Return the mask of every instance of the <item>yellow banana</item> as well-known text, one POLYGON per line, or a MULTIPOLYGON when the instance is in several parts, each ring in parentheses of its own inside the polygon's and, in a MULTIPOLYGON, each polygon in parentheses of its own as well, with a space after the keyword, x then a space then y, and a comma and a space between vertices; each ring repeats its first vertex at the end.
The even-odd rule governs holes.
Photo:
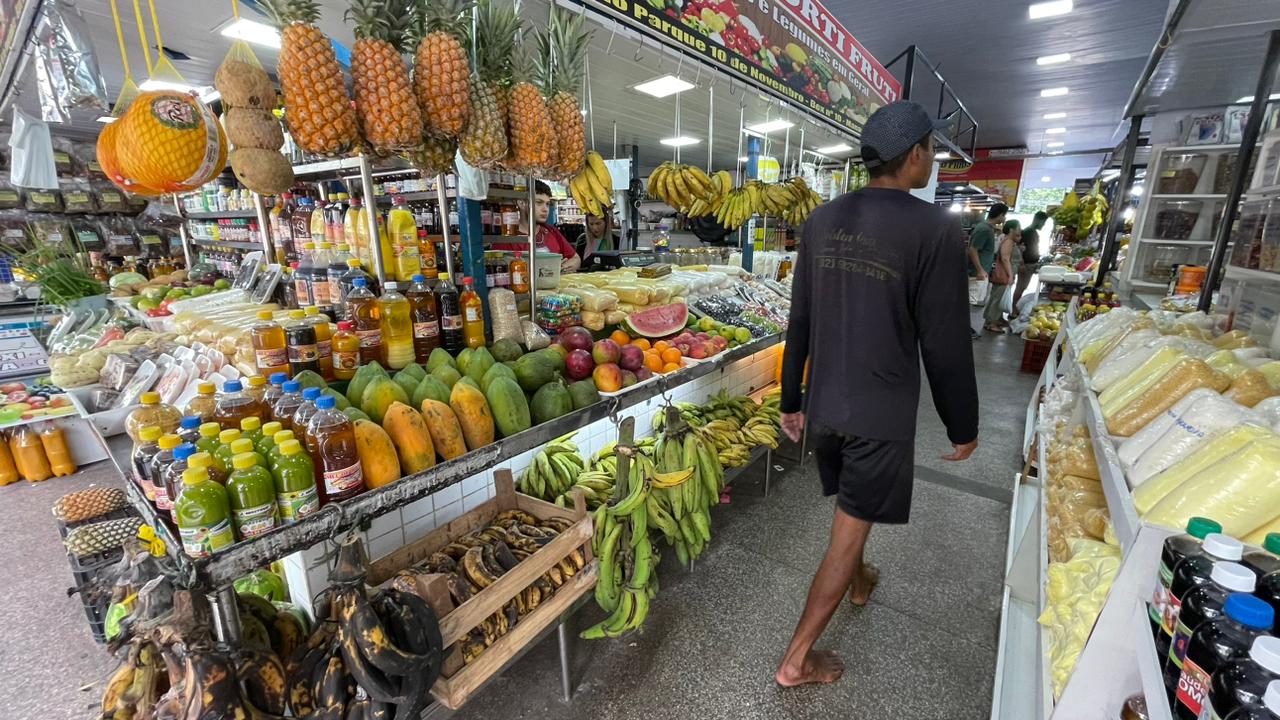
POLYGON ((587 165, 593 177, 601 187, 607 190, 606 195, 612 195, 612 185, 611 176, 603 159, 596 151, 590 151, 586 157, 587 165))

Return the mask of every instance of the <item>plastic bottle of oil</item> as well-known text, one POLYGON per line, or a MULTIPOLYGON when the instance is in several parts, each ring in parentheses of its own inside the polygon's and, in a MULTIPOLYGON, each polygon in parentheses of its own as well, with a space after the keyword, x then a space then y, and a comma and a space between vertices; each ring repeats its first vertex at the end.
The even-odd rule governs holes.
POLYGON ((485 341, 483 306, 481 299, 475 290, 472 277, 465 277, 464 282, 464 289, 459 298, 459 302, 462 310, 463 335, 465 345, 470 348, 484 347, 485 341))
POLYGON ((344 234, 355 258, 365 262, 368 256, 368 235, 367 224, 364 218, 364 212, 362 200, 358 196, 350 199, 350 205, 344 217, 344 234))
POLYGON ((164 433, 177 432, 183 414, 176 408, 170 405, 161 403, 159 393, 152 391, 141 393, 140 406, 133 410, 126 419, 126 431, 134 444, 138 442, 138 432, 144 427, 154 425, 160 427, 164 433))
MULTIPOLYGON (((270 383, 262 398, 262 402, 269 415, 276 402, 283 395, 283 383, 289 379, 287 373, 283 372, 277 372, 270 375, 270 383)), ((264 416, 263 420, 270 420, 270 417, 264 416)))
POLYGON ((354 322, 344 320, 337 324, 338 330, 332 339, 332 366, 335 380, 350 380, 354 375, 360 363, 360 341, 354 331, 354 322))
POLYGON ((199 417, 202 422, 212 421, 216 402, 216 388, 213 382, 200 382, 197 387, 197 395, 190 400, 184 410, 185 415, 199 417))
POLYGON ((348 316, 354 320, 356 334, 360 341, 360 363, 364 364, 380 361, 382 357, 382 335, 379 301, 368 288, 364 278, 356 278, 353 282, 353 286, 348 296, 348 316))
MULTIPOLYGON (((383 272, 385 276, 385 281, 393 281, 399 279, 398 273, 396 272, 395 257, 384 217, 379 213, 377 217, 379 235, 378 240, 383 260, 383 272)), ((371 256, 370 267, 376 267, 373 262, 371 256)))
POLYGON ((435 297, 424 276, 420 274, 414 276, 412 284, 407 288, 404 294, 409 303, 412 324, 415 361, 425 365, 432 350, 440 346, 440 326, 435 297))
POLYGON ((323 396, 316 401, 317 412, 308 424, 307 437, 314 438, 318 448, 318 457, 314 459, 318 477, 322 479, 317 485, 321 496, 321 504, 348 499, 364 491, 365 487, 361 465, 357 450, 353 425, 347 417, 335 408, 335 397, 323 396))
POLYGON ((305 312, 305 322, 312 326, 316 338, 317 358, 321 374, 325 380, 330 381, 334 380, 332 353, 332 332, 328 316, 322 313, 316 308, 307 308, 305 312))
POLYGON ((286 374, 289 370, 289 365, 284 331, 280 324, 274 321, 271 310, 262 310, 257 313, 258 321, 250 328, 255 355, 255 363, 259 375, 266 376, 282 372, 286 374))
POLYGON ((292 310, 289 314, 289 323, 285 326, 286 344, 288 352, 288 359, 291 375, 295 376, 299 373, 309 370, 318 373, 320 369, 316 334, 314 326, 305 321, 305 310, 292 310))
POLYGON ((303 390, 302 395, 303 402, 298 408, 293 417, 293 430, 295 434, 295 438, 299 440, 314 460, 318 461, 318 447, 314 439, 308 432, 308 423, 317 411, 317 400, 323 396, 319 388, 310 387, 303 390))
POLYGON ((382 341, 382 364, 388 369, 400 369, 415 361, 413 330, 408 300, 398 290, 398 283, 387 282, 382 296, 378 299, 382 341))
POLYGON ((291 380, 283 384, 283 394, 272 410, 272 418, 281 423, 283 429, 288 430, 293 428, 293 418, 297 410, 302 404, 301 386, 299 382, 291 380))
POLYGON ((393 255, 389 257, 384 256, 384 264, 389 268, 394 265, 396 277, 405 282, 421 272, 421 266, 417 232, 417 225, 413 215, 409 210, 404 196, 395 196, 392 202, 392 208, 388 215, 387 224, 393 255))
POLYGON ((463 331, 462 311, 457 290, 447 273, 440 273, 434 290, 441 326, 441 346, 451 354, 455 356, 466 347, 463 331))
POLYGON ((238 431, 242 420, 248 417, 257 417, 261 419, 265 413, 265 409, 260 402, 245 392, 240 380, 229 380, 224 383, 222 393, 217 399, 215 409, 214 418, 224 429, 233 428, 238 431))
POLYGON ((65 441, 63 430, 53 423, 49 423, 38 433, 53 475, 57 477, 62 477, 75 473, 77 469, 65 441))

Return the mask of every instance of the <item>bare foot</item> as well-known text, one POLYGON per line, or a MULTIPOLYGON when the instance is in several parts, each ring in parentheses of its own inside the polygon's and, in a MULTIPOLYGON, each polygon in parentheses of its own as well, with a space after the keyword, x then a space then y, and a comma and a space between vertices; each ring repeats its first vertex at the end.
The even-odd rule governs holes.
POLYGON ((864 563, 862 568, 861 577, 855 580, 850 589, 849 600, 853 605, 860 607, 865 606, 869 600, 869 596, 879 582, 880 572, 876 566, 869 563, 864 563))
POLYGON ((775 679, 780 687, 789 688, 809 684, 829 684, 840 678, 844 670, 844 663, 834 652, 811 650, 798 668, 786 662, 778 669, 775 679))

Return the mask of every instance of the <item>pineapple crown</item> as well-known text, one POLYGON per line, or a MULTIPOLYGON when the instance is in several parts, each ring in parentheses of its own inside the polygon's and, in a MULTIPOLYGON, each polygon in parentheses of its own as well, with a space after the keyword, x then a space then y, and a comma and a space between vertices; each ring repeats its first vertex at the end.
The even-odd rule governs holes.
POLYGON ((521 22, 512 5, 491 0, 478 0, 477 5, 475 37, 470 38, 469 52, 474 52, 476 70, 481 78, 494 83, 505 83, 511 76, 516 35, 520 32, 521 22))
POLYGON ((351 4, 344 16, 347 21, 352 23, 354 32, 358 39, 378 40, 388 42, 399 52, 404 52, 410 39, 409 34, 413 18, 411 10, 413 0, 351 0, 351 4))
POLYGON ((314 0, 258 0, 263 10, 276 25, 282 28, 292 23, 313 23, 319 19, 320 15, 319 3, 314 0))
POLYGON ((475 5, 474 0, 415 0, 412 10, 411 37, 416 41, 433 32, 444 32, 461 39, 469 34, 470 11, 475 5))
POLYGON ((581 88, 591 32, 582 32, 583 14, 570 12, 560 9, 553 3, 551 7, 547 29, 538 35, 538 52, 535 58, 535 73, 542 90, 548 97, 562 91, 575 96, 581 88))

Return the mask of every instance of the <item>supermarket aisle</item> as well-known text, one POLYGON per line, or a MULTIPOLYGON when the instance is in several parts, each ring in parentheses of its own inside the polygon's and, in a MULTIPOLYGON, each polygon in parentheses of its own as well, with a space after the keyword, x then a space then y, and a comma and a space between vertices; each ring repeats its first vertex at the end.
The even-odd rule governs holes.
MULTIPOLYGON (((1018 470, 1023 417, 1036 377, 1016 372, 1023 345, 1020 338, 988 336, 975 344, 982 409, 981 448, 967 464, 955 465, 937 458, 948 446, 927 395, 922 401, 912 522, 906 526, 877 528, 871 538, 868 557, 882 568, 883 580, 866 608, 841 607, 820 644, 842 653, 848 670, 835 686, 781 691, 773 684, 773 671, 798 616, 810 580, 825 547, 833 503, 820 496, 813 464, 778 463, 786 470, 774 474, 771 496, 761 497, 763 465, 740 478, 733 504, 715 514, 713 544, 691 575, 665 562, 661 571, 662 591, 642 632, 623 641, 573 642, 574 698, 567 706, 561 698, 556 639, 548 637, 453 717, 457 720, 551 717, 604 719, 645 717, 659 720, 694 717, 716 719, 887 717, 921 720, 977 720, 989 716, 1012 477, 1018 470)), ((599 617, 599 611, 588 607, 570 623, 575 632, 599 617)))

